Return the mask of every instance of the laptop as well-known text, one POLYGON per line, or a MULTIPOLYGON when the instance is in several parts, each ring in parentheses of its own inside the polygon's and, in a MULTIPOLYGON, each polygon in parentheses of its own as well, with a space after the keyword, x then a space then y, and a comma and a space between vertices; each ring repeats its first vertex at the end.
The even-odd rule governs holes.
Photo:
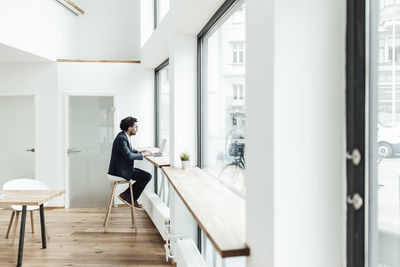
POLYGON ((152 156, 157 157, 161 157, 163 156, 163 152, 167 141, 164 137, 164 139, 162 139, 161 145, 159 149, 159 152, 155 153, 152 153, 151 157, 152 156))

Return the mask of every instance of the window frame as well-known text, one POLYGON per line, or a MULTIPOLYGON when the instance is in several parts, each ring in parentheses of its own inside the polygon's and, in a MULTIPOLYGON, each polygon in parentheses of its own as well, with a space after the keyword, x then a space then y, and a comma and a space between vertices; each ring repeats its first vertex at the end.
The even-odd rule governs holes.
POLYGON ((154 14, 153 12, 154 18, 153 18, 154 20, 154 31, 157 28, 158 24, 158 0, 154 0, 153 3, 153 8, 154 14))
POLYGON ((203 118, 202 114, 203 110, 203 96, 203 80, 202 82, 203 74, 203 38, 207 35, 229 10, 235 6, 240 0, 226 0, 198 34, 197 37, 197 148, 197 165, 200 169, 204 167, 203 142, 202 140, 203 136, 203 118))
MULTIPOLYGON (((203 74, 203 38, 207 35, 229 10, 235 6, 240 0, 226 0, 211 18, 197 35, 197 165, 200 169, 204 167, 203 144, 202 137, 203 139, 203 118, 202 114, 203 110, 203 84, 202 80, 203 74)), ((201 254, 202 252, 202 233, 201 228, 197 225, 197 246, 201 254)))
MULTIPOLYGON (((154 103, 155 125, 155 146, 157 147, 160 145, 158 139, 159 141, 159 131, 160 133, 159 124, 160 120, 159 115, 159 106, 160 94, 159 81, 159 77, 160 71, 162 71, 165 67, 169 66, 169 58, 167 58, 167 59, 154 69, 154 103)), ((157 195, 158 191, 158 172, 159 172, 158 168, 154 166, 154 191, 157 195)))
POLYGON ((160 10, 159 1, 161 0, 155 0, 153 1, 154 13, 154 31, 157 28, 162 19, 159 20, 160 10))
POLYGON ((245 41, 234 41, 236 42, 231 42, 232 48, 232 65, 241 65, 245 64, 245 41), (236 62, 234 59, 236 54, 236 62))

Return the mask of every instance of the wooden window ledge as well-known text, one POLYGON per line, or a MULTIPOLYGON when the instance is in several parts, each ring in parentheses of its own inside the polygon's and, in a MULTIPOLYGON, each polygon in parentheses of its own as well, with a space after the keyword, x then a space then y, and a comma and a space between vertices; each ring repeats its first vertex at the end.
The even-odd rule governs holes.
POLYGON ((245 200, 234 193, 204 171, 197 167, 190 168, 185 170, 179 168, 169 167, 163 167, 162 169, 167 178, 198 224, 222 257, 248 256, 250 252, 250 248, 246 245, 245 232, 245 200))

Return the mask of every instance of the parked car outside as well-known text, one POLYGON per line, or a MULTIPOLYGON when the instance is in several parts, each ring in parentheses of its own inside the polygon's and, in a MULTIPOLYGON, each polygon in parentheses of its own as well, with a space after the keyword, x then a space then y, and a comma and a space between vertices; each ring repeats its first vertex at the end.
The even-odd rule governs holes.
POLYGON ((400 153, 400 124, 385 124, 385 125, 378 123, 378 130, 377 134, 378 138, 378 155, 381 157, 391 157, 392 155, 400 153))

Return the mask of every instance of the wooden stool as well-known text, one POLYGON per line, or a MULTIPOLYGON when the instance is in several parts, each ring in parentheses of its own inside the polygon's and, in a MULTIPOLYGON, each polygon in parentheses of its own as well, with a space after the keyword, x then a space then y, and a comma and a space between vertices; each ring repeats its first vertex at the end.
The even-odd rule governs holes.
POLYGON ((134 202, 134 198, 133 193, 132 186, 131 182, 121 177, 111 175, 107 174, 107 178, 111 181, 113 182, 112 187, 109 203, 105 219, 103 224, 104 228, 104 232, 106 232, 106 229, 108 221, 109 215, 111 212, 112 207, 114 198, 114 196, 116 185, 121 184, 129 184, 130 191, 131 195, 131 200, 132 204, 131 209, 131 213, 132 225, 135 225, 135 213, 133 204, 134 202))

